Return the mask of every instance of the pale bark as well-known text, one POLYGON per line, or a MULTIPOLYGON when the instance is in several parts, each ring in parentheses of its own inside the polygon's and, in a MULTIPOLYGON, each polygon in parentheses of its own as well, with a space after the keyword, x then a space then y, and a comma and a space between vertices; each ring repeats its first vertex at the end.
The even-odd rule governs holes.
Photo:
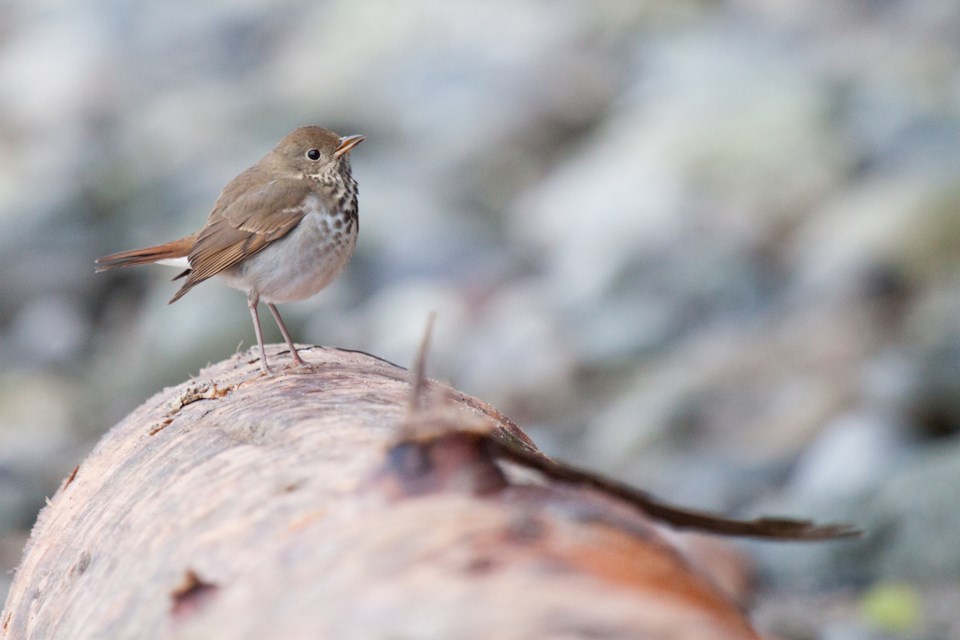
MULTIPOLYGON (((247 353, 203 370, 196 379, 157 394, 108 432, 41 512, 0 620, 0 638, 218 639, 407 638, 441 639, 626 638, 738 639, 756 637, 738 607, 689 564, 642 512, 596 490, 535 474, 497 458, 477 435, 491 429, 495 440, 515 449, 535 450, 519 429, 486 404, 453 391, 431 395, 423 412, 408 414, 408 372, 361 353, 316 348, 300 352, 316 369, 263 377, 247 353)), ((289 362, 289 355, 273 347, 271 363, 289 362)))

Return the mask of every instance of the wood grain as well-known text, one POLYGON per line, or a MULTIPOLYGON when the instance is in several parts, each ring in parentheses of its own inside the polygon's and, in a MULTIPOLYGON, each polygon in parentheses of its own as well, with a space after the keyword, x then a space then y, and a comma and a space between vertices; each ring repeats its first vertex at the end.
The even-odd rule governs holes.
MULTIPOLYGON (((50 501, 38 519, 0 620, 0 638, 7 639, 432 638, 631 638, 736 639, 757 637, 736 605, 689 563, 647 517, 599 491, 528 474, 497 460, 474 437, 437 439, 424 449, 407 437, 423 423, 464 424, 469 435, 483 428, 511 447, 536 452, 530 440, 504 416, 480 401, 431 382, 433 400, 421 414, 408 414, 409 376, 405 370, 362 353, 315 348, 300 352, 315 369, 262 377, 255 359, 245 353, 201 371, 196 379, 158 393, 109 431, 50 501)), ((269 349, 275 362, 290 361, 279 346, 269 349)))

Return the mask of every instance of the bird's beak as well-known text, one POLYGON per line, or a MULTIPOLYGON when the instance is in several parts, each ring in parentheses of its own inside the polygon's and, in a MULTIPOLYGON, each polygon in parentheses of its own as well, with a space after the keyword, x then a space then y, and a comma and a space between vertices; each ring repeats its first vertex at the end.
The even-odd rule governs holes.
POLYGON ((351 135, 340 138, 339 143, 333 155, 338 158, 347 153, 366 138, 361 135, 351 135))

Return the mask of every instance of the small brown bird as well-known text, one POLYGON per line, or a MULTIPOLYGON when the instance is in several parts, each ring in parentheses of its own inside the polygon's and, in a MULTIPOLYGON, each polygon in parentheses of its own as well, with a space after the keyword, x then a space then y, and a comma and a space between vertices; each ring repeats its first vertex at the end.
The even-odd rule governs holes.
POLYGON ((200 282, 219 274, 229 286, 245 291, 261 354, 260 367, 270 374, 256 305, 262 300, 270 310, 298 367, 306 364, 299 355, 275 305, 282 302, 305 299, 319 292, 342 270, 354 252, 358 231, 357 182, 352 178, 348 153, 365 138, 361 135, 341 136, 318 126, 304 126, 285 136, 269 154, 228 183, 218 198, 203 228, 192 235, 160 245, 105 256, 96 260, 96 271, 152 263, 170 264, 187 268, 176 279, 186 277, 185 283, 169 302, 175 302, 200 282))

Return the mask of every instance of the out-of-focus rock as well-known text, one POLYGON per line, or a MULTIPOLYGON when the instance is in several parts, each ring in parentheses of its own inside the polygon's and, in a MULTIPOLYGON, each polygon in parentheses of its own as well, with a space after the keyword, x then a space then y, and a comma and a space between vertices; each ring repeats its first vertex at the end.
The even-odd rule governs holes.
MULTIPOLYGON (((43 506, 45 497, 52 494, 60 480, 75 463, 73 445, 77 436, 70 432, 70 425, 75 422, 79 403, 73 387, 61 378, 35 373, 5 373, 0 376, 0 538, 7 540, 18 537, 29 529, 39 508, 43 506)), ((5 544, 0 544, 0 558, 6 567, 12 568, 10 550, 5 544)), ((4 591, 1 581, 0 592, 4 591)))
POLYGON ((803 454, 792 474, 788 489, 790 495, 801 501, 817 502, 827 495, 832 500, 844 499, 859 494, 880 482, 887 474, 902 461, 904 446, 902 433, 898 435, 897 425, 891 424, 879 417, 854 413, 839 418, 829 423, 803 454))
POLYGON ((62 296, 52 295, 35 299, 22 309, 14 320, 10 335, 13 348, 20 352, 22 358, 36 364, 65 362, 77 357, 86 340, 91 329, 89 320, 79 307, 76 301, 62 296))
POLYGON ((897 579, 921 581, 950 580, 960 568, 960 551, 953 537, 944 534, 959 527, 955 488, 960 480, 960 447, 953 445, 935 448, 931 447, 915 452, 910 459, 886 468, 886 476, 855 495, 825 490, 815 495, 781 496, 775 501, 778 507, 792 513, 802 512, 826 519, 837 518, 854 523, 864 531, 863 541, 821 546, 778 548, 750 545, 768 581, 797 588, 819 589, 847 584, 862 584, 883 579, 897 579))
POLYGON ((956 508, 956 488, 960 482, 960 447, 955 444, 917 453, 911 465, 872 488, 865 501, 857 506, 858 519, 867 532, 865 552, 861 558, 850 558, 850 563, 865 561, 874 578, 882 576, 911 579, 948 579, 960 570, 960 548, 953 537, 944 533, 960 528, 960 513, 956 508))

